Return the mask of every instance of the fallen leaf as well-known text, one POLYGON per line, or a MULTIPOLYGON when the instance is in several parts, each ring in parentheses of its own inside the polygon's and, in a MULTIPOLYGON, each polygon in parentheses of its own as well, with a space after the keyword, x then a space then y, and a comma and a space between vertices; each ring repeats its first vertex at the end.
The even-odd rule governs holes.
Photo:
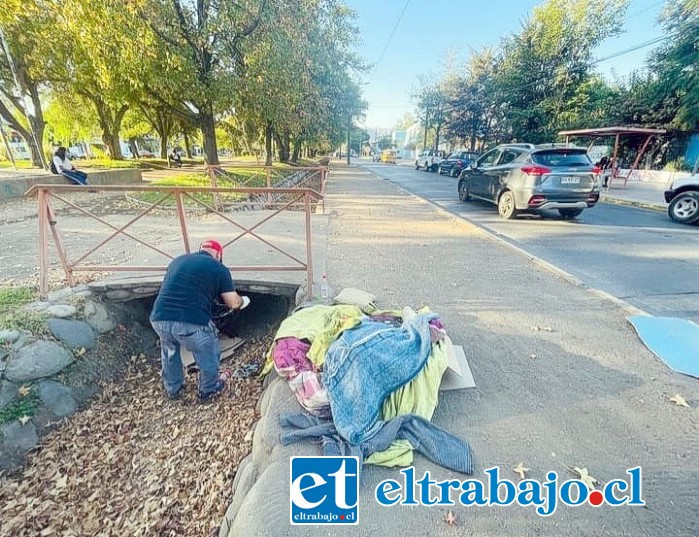
POLYGON ((690 408, 690 405, 689 405, 684 397, 678 393, 673 396, 673 397, 669 399, 669 401, 674 403, 678 406, 687 407, 685 408, 690 408))
POLYGON ((456 287, 458 286, 458 283, 454 282, 450 282, 451 286, 456 287))
POLYGON ((526 478, 526 474, 529 470, 530 469, 524 467, 522 462, 521 462, 512 470, 521 477, 520 478, 520 479, 524 479, 526 478))
POLYGON ((529 357, 532 359, 536 359, 537 357, 537 355, 533 353, 531 353, 529 357))
POLYGON ((456 518, 452 511, 450 509, 445 520, 446 523, 450 526, 455 526, 456 524, 456 518))
POLYGON ((23 417, 18 418, 18 420, 23 426, 27 424, 31 419, 29 416, 25 415, 21 416, 23 417))
POLYGON ((86 352, 86 348, 84 347, 79 348, 74 354, 76 357, 80 357, 84 355, 86 352))
POLYGON ((31 393, 31 389, 29 386, 23 385, 18 389, 18 392, 21 397, 25 397, 29 395, 31 393))
POLYGON ((247 432, 244 438, 244 442, 248 442, 252 441, 253 435, 253 431, 251 430, 247 432))
POLYGON ((591 476, 586 468, 573 467, 572 470, 578 474, 580 480, 591 490, 595 490, 595 484, 599 482, 597 479, 591 476))

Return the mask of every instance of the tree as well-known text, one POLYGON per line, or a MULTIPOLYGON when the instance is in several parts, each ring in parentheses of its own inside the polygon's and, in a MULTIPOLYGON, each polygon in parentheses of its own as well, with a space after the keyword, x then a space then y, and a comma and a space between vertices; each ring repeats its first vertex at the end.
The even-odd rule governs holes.
POLYGON ((699 37, 699 0, 678 0, 667 4, 661 19, 665 31, 670 38, 652 58, 649 63, 657 83, 654 88, 656 92, 656 100, 661 103, 676 102, 676 115, 669 123, 669 127, 691 130, 699 130, 699 37))
POLYGON ((45 82, 44 69, 44 57, 40 52, 39 43, 46 38, 47 15, 34 4, 16 0, 4 0, 3 7, 0 11, 0 116, 16 131, 23 137, 29 149, 33 166, 44 168, 43 143, 45 124, 40 96, 40 87, 45 82))
POLYGON ((518 139, 537 142, 550 140, 560 128, 569 127, 570 115, 580 114, 579 88, 590 79, 592 66, 592 53, 602 40, 620 31, 620 21, 629 0, 549 0, 535 9, 532 17, 525 21, 519 33, 504 40, 495 78, 495 95, 503 111, 504 123, 509 135, 518 139))
POLYGON ((496 121, 497 105, 494 94, 494 81, 497 63, 496 56, 492 49, 486 48, 479 52, 473 52, 469 58, 466 68, 465 75, 457 77, 453 84, 453 90, 448 94, 447 113, 445 124, 445 133, 450 137, 458 140, 458 145, 464 145, 468 143, 471 151, 475 151, 478 140, 483 141, 488 138, 491 129, 496 121))
POLYGON ((140 22, 125 7, 124 2, 117 0, 94 2, 87 0, 46 0, 46 8, 51 14, 51 40, 42 45, 42 51, 50 60, 48 67, 51 85, 58 91, 64 91, 82 96, 94 106, 102 133, 102 138, 112 158, 121 159, 120 131, 126 112, 138 102, 143 90, 143 82, 148 72, 148 57, 155 54, 152 38, 140 22))
POLYGON ((418 115, 421 119, 423 126, 425 130, 423 144, 427 148, 429 140, 428 135, 432 130, 433 134, 431 146, 435 149, 439 148, 440 134, 442 129, 446 121, 449 97, 446 90, 447 84, 453 82, 452 77, 441 81, 435 84, 424 84, 417 94, 417 103, 418 115))
POLYGON ((53 144, 62 145, 67 147, 78 141, 85 140, 91 140, 100 134, 99 120, 94 109, 88 101, 78 95, 62 92, 51 92, 44 97, 46 102, 44 115, 47 125, 46 129, 49 139, 53 144))
POLYGON ((146 82, 149 95, 158 99, 175 113, 197 124, 202 133, 206 162, 212 165, 219 164, 215 128, 217 115, 231 110, 234 94, 245 59, 245 42, 258 27, 267 4, 267 0, 248 0, 215 2, 208 0, 140 0, 131 7, 147 24, 157 38, 153 47, 159 51, 159 58, 153 64, 159 75, 146 82))

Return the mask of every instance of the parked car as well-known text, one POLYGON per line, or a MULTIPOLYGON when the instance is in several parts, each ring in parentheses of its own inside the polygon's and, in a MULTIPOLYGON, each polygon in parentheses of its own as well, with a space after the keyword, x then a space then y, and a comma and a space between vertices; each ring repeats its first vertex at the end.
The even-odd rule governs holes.
POLYGON ((599 170, 594 167, 584 148, 559 146, 550 144, 536 146, 531 144, 505 144, 497 147, 481 156, 460 174, 458 185, 459 199, 464 202, 476 198, 496 204, 501 217, 511 219, 520 212, 537 213, 544 210, 555 209, 565 218, 576 218, 587 208, 593 207, 599 200, 599 182, 597 178, 599 170))
POLYGON ((155 158, 155 154, 152 152, 148 150, 144 149, 139 149, 139 154, 140 158, 155 158))
POLYGON ((440 150, 429 149, 422 152, 416 160, 415 164, 417 169, 423 168, 426 171, 436 171, 444 155, 444 152, 440 150))
POLYGON ((687 224, 699 224, 699 176, 692 176, 675 180, 670 186, 668 190, 664 192, 665 201, 669 203, 668 210, 669 218, 674 221, 687 224))
POLYGON ((387 149, 389 150, 383 150, 381 154, 381 162, 386 163, 391 163, 395 164, 396 162, 396 151, 392 149, 387 149))
POLYGON ((466 151, 459 151, 452 153, 445 159, 440 162, 438 166, 438 172, 440 175, 447 174, 453 177, 458 177, 463 169, 469 166, 470 162, 478 158, 478 153, 466 151))

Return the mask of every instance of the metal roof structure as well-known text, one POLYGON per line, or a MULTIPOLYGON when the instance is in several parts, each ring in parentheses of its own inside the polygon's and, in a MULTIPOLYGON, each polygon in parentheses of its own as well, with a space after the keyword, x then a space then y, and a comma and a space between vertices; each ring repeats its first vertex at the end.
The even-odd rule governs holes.
POLYGON ((608 127, 587 129, 583 129, 564 131, 560 131, 558 134, 562 136, 611 136, 627 134, 629 135, 633 134, 646 135, 664 134, 668 131, 664 129, 655 129, 647 128, 629 127, 615 126, 613 127, 608 127))
POLYGON ((593 138, 590 147, 594 144, 596 138, 605 137, 614 137, 614 145, 611 163, 611 175, 608 179, 607 188, 611 188, 612 179, 623 177, 625 187, 629 178, 637 168, 646 149, 653 138, 658 135, 664 134, 668 131, 664 129, 643 128, 635 127, 614 126, 610 127, 561 131, 558 134, 566 137, 566 143, 569 143, 570 137, 585 136, 593 138), (620 140, 622 135, 626 136, 639 135, 646 137, 631 166, 627 174, 623 176, 619 172, 618 159, 620 140))

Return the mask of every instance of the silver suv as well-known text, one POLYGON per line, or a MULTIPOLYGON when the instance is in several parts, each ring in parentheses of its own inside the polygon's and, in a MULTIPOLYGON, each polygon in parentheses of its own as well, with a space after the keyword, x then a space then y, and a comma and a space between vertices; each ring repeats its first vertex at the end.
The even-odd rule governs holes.
POLYGON ((476 198, 496 204, 501 217, 511 219, 520 212, 537 213, 543 210, 556 209, 563 218, 575 218, 586 208, 593 207, 599 200, 599 172, 588 157, 586 149, 556 144, 535 145, 531 144, 504 144, 486 153, 460 173, 458 185, 459 199, 464 202, 476 198))

